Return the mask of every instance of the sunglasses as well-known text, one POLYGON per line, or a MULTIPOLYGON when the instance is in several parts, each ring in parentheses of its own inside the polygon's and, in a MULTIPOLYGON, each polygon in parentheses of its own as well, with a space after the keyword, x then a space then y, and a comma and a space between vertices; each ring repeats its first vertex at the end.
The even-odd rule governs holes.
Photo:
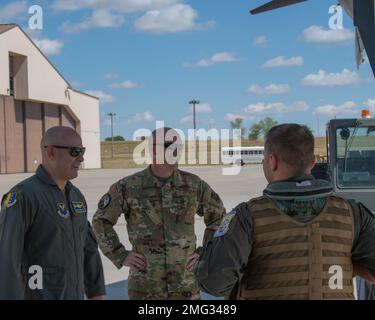
POLYGON ((182 150, 183 149, 183 145, 181 144, 173 144, 176 142, 166 142, 163 144, 152 144, 155 146, 162 146, 166 149, 173 145, 173 147, 174 147, 179 150, 182 150))
MULTIPOLYGON (((52 147, 60 149, 67 149, 69 150, 69 154, 73 157, 83 156, 85 154, 86 148, 84 147, 71 147, 65 146, 51 145, 52 147)), ((44 148, 47 148, 49 146, 44 146, 44 148)))

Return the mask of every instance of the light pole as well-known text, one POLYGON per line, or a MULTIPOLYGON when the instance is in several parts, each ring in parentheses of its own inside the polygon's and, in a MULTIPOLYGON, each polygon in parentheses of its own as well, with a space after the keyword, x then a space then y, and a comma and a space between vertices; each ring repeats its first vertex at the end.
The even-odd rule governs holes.
POLYGON ((194 143, 196 139, 196 110, 195 105, 201 103, 197 100, 192 99, 194 100, 188 101, 190 102, 188 103, 193 105, 193 121, 194 137, 194 143))
POLYGON ((111 157, 113 160, 114 156, 114 143, 113 126, 113 117, 117 115, 114 113, 108 113, 107 115, 111 117, 111 157))

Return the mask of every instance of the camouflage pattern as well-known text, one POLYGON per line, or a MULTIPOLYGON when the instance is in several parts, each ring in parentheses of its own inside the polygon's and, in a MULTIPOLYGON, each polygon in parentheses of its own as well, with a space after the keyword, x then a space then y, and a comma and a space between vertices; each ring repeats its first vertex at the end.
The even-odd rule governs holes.
POLYGON ((195 214, 203 217, 206 228, 204 236, 204 244, 211 239, 220 222, 225 209, 220 198, 209 186, 197 176, 177 169, 170 178, 163 183, 153 176, 150 167, 142 171, 121 180, 111 186, 108 192, 99 203, 99 207, 93 218, 93 225, 101 250, 117 267, 121 268, 128 252, 121 243, 113 227, 123 212, 126 220, 129 239, 134 251, 144 254, 148 262, 147 270, 143 271, 130 270, 128 282, 130 299, 194 299, 199 298, 199 288, 193 273, 186 270, 187 257, 200 250, 196 248, 196 238, 194 228, 195 214))

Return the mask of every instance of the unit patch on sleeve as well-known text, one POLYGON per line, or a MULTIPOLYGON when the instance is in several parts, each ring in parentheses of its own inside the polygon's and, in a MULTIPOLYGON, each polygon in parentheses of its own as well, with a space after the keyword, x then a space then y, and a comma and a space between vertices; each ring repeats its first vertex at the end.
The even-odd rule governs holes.
POLYGON ((103 210, 108 207, 108 206, 111 202, 111 197, 108 193, 104 195, 100 200, 98 204, 98 208, 101 210, 103 210))
POLYGON ((224 215, 224 216, 219 227, 215 233, 214 236, 214 238, 220 237, 226 234, 230 228, 230 223, 233 218, 237 213, 237 211, 236 210, 232 210, 232 211, 224 215))
POLYGON ((17 203, 17 199, 18 193, 14 192, 11 192, 5 195, 4 196, 2 200, 1 207, 5 208, 9 208, 13 206, 17 203))

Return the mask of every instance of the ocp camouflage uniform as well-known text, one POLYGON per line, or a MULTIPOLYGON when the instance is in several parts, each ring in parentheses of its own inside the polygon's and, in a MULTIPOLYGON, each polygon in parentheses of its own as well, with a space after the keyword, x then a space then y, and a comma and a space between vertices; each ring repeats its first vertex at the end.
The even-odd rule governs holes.
POLYGON ((130 270, 128 282, 128 293, 130 299, 194 299, 199 298, 199 289, 193 273, 186 270, 187 258, 195 252, 199 252, 200 248, 196 249, 196 238, 194 228, 195 214, 203 217, 206 228, 204 235, 204 243, 210 240, 218 226, 225 211, 222 201, 209 185, 193 174, 178 170, 168 179, 164 183, 153 175, 150 168, 125 178, 112 185, 107 193, 102 198, 93 219, 93 227, 98 239, 100 247, 104 254, 120 269, 129 252, 121 243, 113 227, 123 212, 126 220, 129 239, 135 252, 142 253, 148 261, 148 265, 145 271, 130 270))

